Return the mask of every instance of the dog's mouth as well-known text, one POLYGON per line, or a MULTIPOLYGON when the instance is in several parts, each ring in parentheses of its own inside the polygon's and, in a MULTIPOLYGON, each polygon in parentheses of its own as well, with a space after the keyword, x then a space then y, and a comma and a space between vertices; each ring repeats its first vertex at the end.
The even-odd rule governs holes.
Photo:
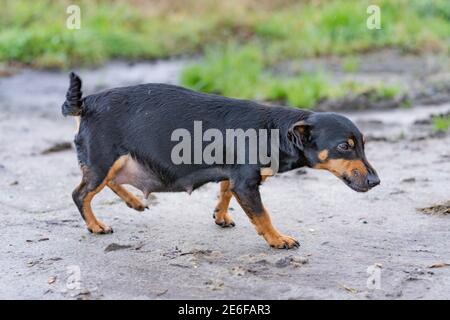
POLYGON ((380 184, 380 180, 376 174, 373 169, 364 169, 355 168, 350 170, 340 170, 334 166, 325 166, 319 165, 314 168, 321 169, 326 169, 346 184, 348 187, 357 192, 366 192, 376 186, 380 184))
POLYGON ((361 185, 357 183, 346 175, 345 174, 339 177, 346 185, 355 191, 360 192, 366 192, 370 190, 371 189, 369 186, 361 185))

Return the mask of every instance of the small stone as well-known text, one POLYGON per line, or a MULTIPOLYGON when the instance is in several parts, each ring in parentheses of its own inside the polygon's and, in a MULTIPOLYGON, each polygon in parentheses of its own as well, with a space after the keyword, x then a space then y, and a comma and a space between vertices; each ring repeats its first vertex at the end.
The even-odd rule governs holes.
POLYGON ((298 264, 303 265, 309 263, 309 259, 304 257, 293 257, 292 259, 292 263, 294 264, 298 264))
POLYGON ((51 276, 52 277, 49 277, 47 282, 49 283, 47 284, 52 284, 56 282, 57 278, 56 276, 51 276))

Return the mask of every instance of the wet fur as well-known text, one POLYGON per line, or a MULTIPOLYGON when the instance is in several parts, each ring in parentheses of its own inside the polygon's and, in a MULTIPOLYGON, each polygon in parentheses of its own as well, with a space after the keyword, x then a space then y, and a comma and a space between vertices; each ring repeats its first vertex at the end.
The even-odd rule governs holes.
MULTIPOLYGON (((97 167, 104 174, 120 156, 129 154, 137 163, 149 173, 147 179, 154 180, 152 192, 175 191, 191 191, 208 182, 216 182, 227 179, 235 174, 247 171, 240 165, 215 164, 211 165, 174 165, 171 159, 171 150, 179 142, 172 142, 170 138, 173 131, 178 128, 187 128, 193 136, 193 120, 203 120, 203 129, 216 128, 224 132, 229 128, 280 129, 280 135, 287 137, 287 130, 294 123, 307 117, 311 112, 292 109, 269 107, 252 102, 199 93, 175 86, 163 84, 147 84, 131 87, 119 88, 84 97, 79 130, 75 140, 79 163, 90 168, 97 167)), ((290 147, 285 138, 281 146, 281 158, 280 172, 290 170, 305 165, 297 149, 290 147)), ((258 166, 251 171, 259 171, 258 166)))
MULTIPOLYGON (((176 165, 171 162, 171 151, 178 141, 171 141, 172 131, 181 128, 187 129, 193 137, 194 121, 202 121, 203 131, 211 128, 218 129, 225 135, 225 129, 278 129, 280 138, 279 163, 279 173, 305 166, 326 169, 337 175, 352 188, 358 191, 358 184, 365 184, 365 176, 350 176, 359 168, 377 175, 365 159, 363 137, 350 120, 335 114, 321 114, 303 110, 280 107, 272 107, 254 102, 195 92, 178 86, 163 84, 147 84, 113 89, 81 98, 81 79, 71 72, 70 84, 62 110, 63 115, 77 116, 79 127, 75 140, 78 159, 83 175, 81 183, 73 192, 73 198, 90 231, 94 233, 109 233, 113 230, 95 218, 90 205, 91 199, 107 185, 131 207, 139 211, 144 209, 144 204, 120 185, 130 184, 141 190, 146 198, 152 192, 172 192, 183 191, 190 192, 208 182, 221 182, 221 191, 215 214, 216 223, 223 227, 235 226, 227 210, 231 196, 235 197, 257 230, 273 248, 298 248, 298 241, 280 233, 273 227, 268 211, 264 208, 258 186, 271 174, 261 170, 262 164, 188 164, 176 165), (344 157, 332 150, 336 142, 355 139, 355 151, 344 157)), ((210 142, 203 142, 203 147, 210 142)), ((225 145, 224 158, 227 151, 225 145)))

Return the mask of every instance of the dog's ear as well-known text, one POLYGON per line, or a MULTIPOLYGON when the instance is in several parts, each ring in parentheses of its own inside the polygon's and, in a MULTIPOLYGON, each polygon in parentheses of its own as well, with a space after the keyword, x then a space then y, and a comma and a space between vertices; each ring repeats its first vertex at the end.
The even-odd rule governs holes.
POLYGON ((303 151, 305 143, 309 140, 312 126, 311 124, 306 122, 307 121, 302 120, 295 123, 288 129, 288 138, 299 150, 303 151))

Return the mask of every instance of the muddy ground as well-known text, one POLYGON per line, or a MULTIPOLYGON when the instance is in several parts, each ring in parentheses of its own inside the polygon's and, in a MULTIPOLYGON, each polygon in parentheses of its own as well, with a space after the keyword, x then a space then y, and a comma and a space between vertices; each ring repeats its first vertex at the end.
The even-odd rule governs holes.
MULTIPOLYGON (((43 299, 173 299, 178 298, 207 299, 382 299, 450 299, 450 231, 450 215, 425 214, 416 209, 448 201, 450 197, 450 135, 434 135, 426 120, 432 114, 449 112, 450 104, 385 111, 348 114, 370 138, 366 154, 381 177, 382 184, 367 194, 353 192, 329 173, 310 170, 298 170, 269 179, 262 187, 263 198, 276 226, 284 233, 296 237, 302 245, 298 250, 272 250, 256 233, 245 215, 233 199, 231 206, 236 228, 222 229, 215 225, 212 217, 218 186, 210 183, 192 194, 156 194, 148 210, 142 213, 131 210, 109 190, 105 190, 94 200, 96 215, 114 228, 115 234, 99 236, 89 234, 71 199, 71 191, 81 180, 75 153, 69 142, 73 139, 74 119, 64 119, 59 113, 67 85, 66 74, 24 70, 13 76, 0 79, 0 268, 0 298, 43 299), (375 290, 367 287, 370 266, 381 273, 375 272, 375 290)), ((183 61, 170 61, 153 64, 138 63, 132 66, 119 62, 91 71, 81 70, 87 93, 106 87, 152 81, 175 82, 183 61)))

